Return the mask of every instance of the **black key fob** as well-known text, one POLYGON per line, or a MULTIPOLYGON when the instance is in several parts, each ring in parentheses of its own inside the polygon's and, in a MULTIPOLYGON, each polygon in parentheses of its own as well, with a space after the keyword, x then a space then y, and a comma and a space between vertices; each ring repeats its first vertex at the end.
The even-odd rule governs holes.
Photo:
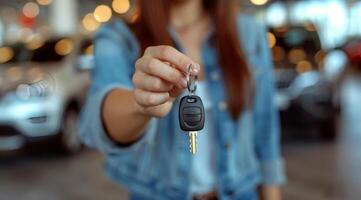
POLYGON ((179 109, 179 120, 180 128, 184 131, 199 131, 203 129, 204 125, 205 117, 205 113, 202 101, 200 97, 195 95, 193 95, 183 96, 180 102, 179 109))

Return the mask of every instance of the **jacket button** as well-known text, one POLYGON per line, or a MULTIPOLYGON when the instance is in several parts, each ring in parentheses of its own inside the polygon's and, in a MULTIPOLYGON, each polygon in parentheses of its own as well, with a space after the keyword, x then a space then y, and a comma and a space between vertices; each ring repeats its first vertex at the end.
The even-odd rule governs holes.
POLYGON ((228 143, 226 143, 223 145, 224 149, 229 149, 230 148, 230 144, 228 143))
POLYGON ((219 78, 219 73, 217 71, 213 71, 212 73, 211 71, 210 77, 212 81, 218 81, 220 77, 219 78))
POLYGON ((218 103, 218 109, 221 111, 226 111, 227 109, 227 103, 224 101, 222 101, 218 103))

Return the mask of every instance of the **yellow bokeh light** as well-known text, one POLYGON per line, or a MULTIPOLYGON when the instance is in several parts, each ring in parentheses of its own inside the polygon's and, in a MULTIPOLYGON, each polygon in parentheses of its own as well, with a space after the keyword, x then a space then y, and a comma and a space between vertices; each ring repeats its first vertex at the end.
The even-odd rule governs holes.
POLYGON ((99 28, 100 24, 94 17, 95 16, 91 13, 87 13, 89 14, 85 15, 82 21, 82 24, 84 28, 88 31, 95 31, 99 28))
POLYGON ((302 49, 293 49, 289 52, 288 57, 289 61, 294 64, 296 64, 302 60, 304 60, 306 58, 306 54, 304 50, 302 49))
POLYGON ((299 62, 296 66, 296 71, 299 73, 303 73, 311 70, 312 69, 312 65, 309 61, 303 60, 299 62))
POLYGON ((86 55, 93 55, 93 47, 94 49, 93 45, 91 45, 87 47, 84 52, 86 55))
POLYGON ((99 5, 99 7, 98 5, 94 11, 94 18, 99 22, 103 23, 109 21, 112 16, 112 11, 109 6, 105 5, 99 5))
POLYGON ((31 41, 25 44, 26 48, 30 50, 35 50, 43 46, 44 42, 40 40, 34 40, 32 41, 31 41))
POLYGON ((269 32, 268 33, 267 35, 268 39, 269 47, 272 48, 276 45, 276 38, 274 34, 269 32))
POLYGON ((30 50, 34 50, 39 48, 44 45, 44 42, 41 35, 35 34, 31 35, 30 37, 26 38, 25 43, 25 47, 30 50))
POLYGON ((326 54, 323 50, 319 50, 315 55, 314 60, 315 58, 315 60, 318 64, 322 62, 324 59, 326 55, 326 54))
POLYGON ((29 38, 30 37, 32 36, 34 31, 32 29, 28 28, 22 28, 17 34, 18 36, 16 37, 19 37, 22 42, 26 42, 29 38))
POLYGON ((55 50, 57 54, 64 56, 70 54, 73 49, 73 42, 69 39, 63 39, 59 41, 58 41, 55 46, 55 50))
POLYGON ((126 13, 129 9, 130 8, 130 4, 129 0, 113 0, 112 5, 113 10, 117 13, 122 14, 126 13))
POLYGON ((36 0, 39 5, 45 5, 43 6, 47 5, 49 5, 54 1, 52 0, 36 0))
POLYGON ((263 5, 267 3, 269 1, 267 0, 250 0, 252 4, 257 5, 263 5))
POLYGON ((31 18, 35 18, 39 13, 39 7, 36 3, 32 2, 29 2, 25 4, 23 8, 23 13, 26 17, 31 18))
POLYGON ((8 47, 0 47, 0 63, 5 63, 12 59, 14 57, 14 53, 12 49, 8 47))

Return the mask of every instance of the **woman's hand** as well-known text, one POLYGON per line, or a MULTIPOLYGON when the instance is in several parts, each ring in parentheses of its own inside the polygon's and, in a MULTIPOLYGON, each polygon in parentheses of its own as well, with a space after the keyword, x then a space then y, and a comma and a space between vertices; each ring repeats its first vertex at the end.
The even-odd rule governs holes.
POLYGON ((188 72, 188 64, 194 64, 191 73, 196 76, 200 70, 200 66, 194 62, 188 57, 181 53, 171 46, 162 46, 153 46, 146 49, 143 56, 137 60, 135 67, 136 69, 132 79, 135 87, 134 92, 135 101, 140 107, 142 112, 153 117, 164 117, 170 110, 174 100, 181 92, 181 91, 187 87, 187 83, 186 76, 188 72))
POLYGON ((260 199, 263 200, 280 200, 282 199, 281 190, 280 186, 273 186, 270 185, 266 186, 261 186, 260 189, 260 199))

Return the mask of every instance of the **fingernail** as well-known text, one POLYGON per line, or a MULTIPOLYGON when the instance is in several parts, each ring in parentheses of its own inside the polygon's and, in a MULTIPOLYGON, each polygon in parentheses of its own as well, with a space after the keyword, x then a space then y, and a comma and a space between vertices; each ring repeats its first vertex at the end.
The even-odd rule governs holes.
POLYGON ((192 68, 192 73, 194 74, 198 74, 199 70, 195 68, 192 68))

